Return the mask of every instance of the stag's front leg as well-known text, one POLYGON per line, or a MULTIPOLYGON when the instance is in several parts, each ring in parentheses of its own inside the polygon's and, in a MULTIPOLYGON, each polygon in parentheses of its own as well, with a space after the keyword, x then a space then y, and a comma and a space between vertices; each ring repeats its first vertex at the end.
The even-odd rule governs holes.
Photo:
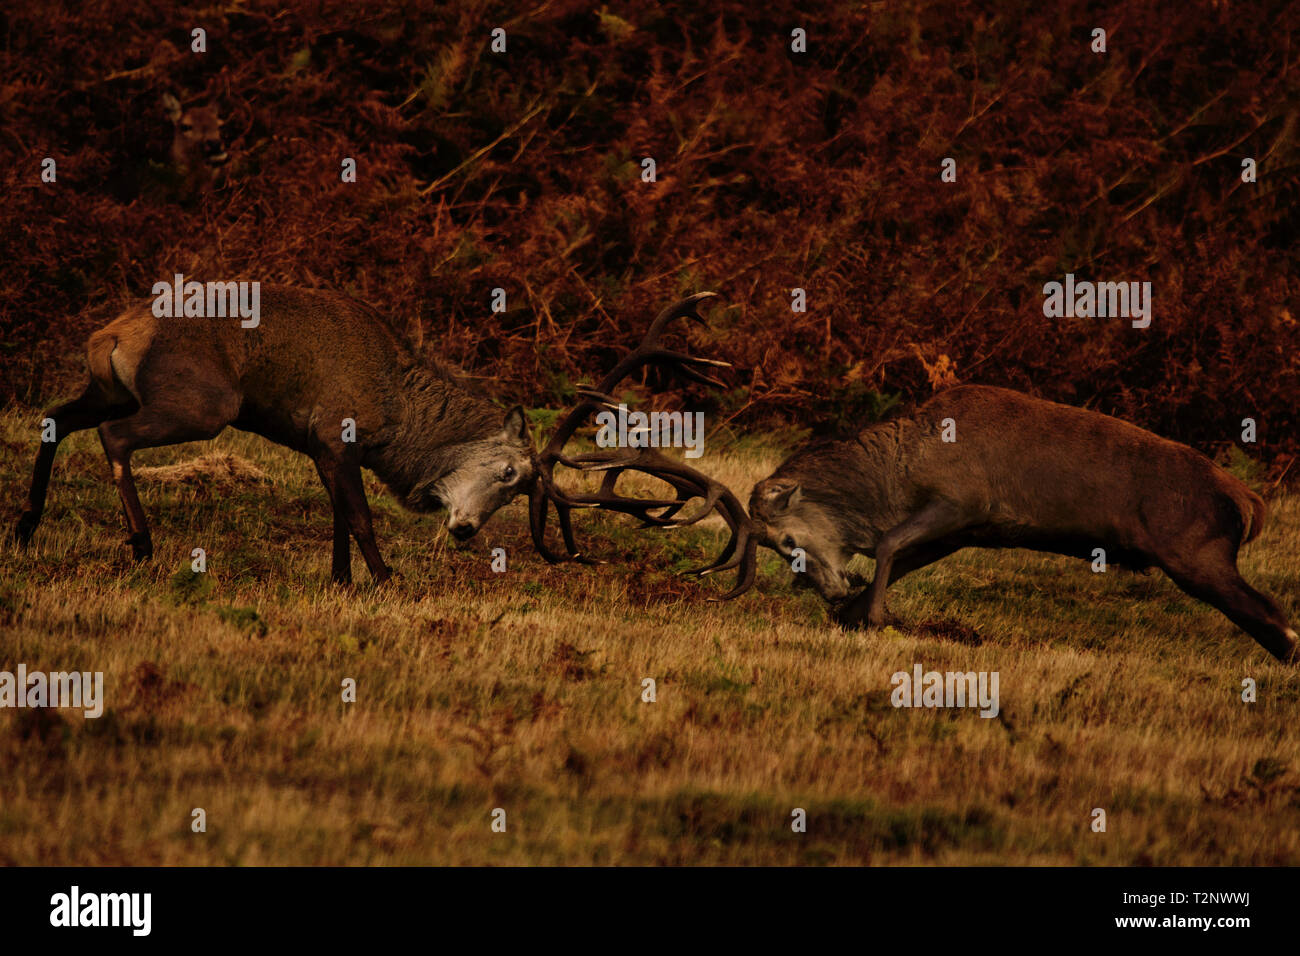
POLYGON ((350 531, 360 550, 375 583, 382 584, 392 576, 379 551, 374 536, 372 519, 362 480, 359 448, 353 443, 344 443, 337 432, 323 426, 324 422, 340 421, 345 415, 320 413, 318 409, 308 451, 330 495, 335 521, 333 543, 332 578, 336 583, 351 583, 350 548, 344 528, 350 531))
POLYGON ((945 539, 966 524, 957 508, 947 502, 939 501, 932 503, 887 532, 876 545, 876 571, 870 585, 836 613, 836 619, 845 626, 856 627, 865 619, 869 627, 880 627, 885 623, 887 586, 906 574, 950 554, 961 545, 945 539))
MULTIPOLYGON (((895 553, 889 573, 889 584, 892 584, 908 573, 950 554, 957 547, 940 542, 932 545, 925 545, 903 552, 895 553)), ((846 628, 859 628, 867 616, 873 587, 870 582, 856 595, 841 605, 832 612, 833 619, 846 628)))
POLYGON ((854 629, 860 627, 866 612, 871 588, 868 586, 863 588, 859 593, 841 605, 833 609, 831 613, 831 618, 846 629, 854 629))
POLYGON ((352 584, 351 561, 351 544, 348 518, 341 496, 336 492, 333 466, 321 457, 314 460, 317 470, 330 502, 333 519, 333 534, 331 579, 335 584, 348 585, 352 584))
MULTIPOLYGON (((359 464, 344 460, 336 463, 334 471, 335 488, 338 501, 336 509, 341 508, 373 579, 376 584, 382 584, 391 577, 392 573, 383 560, 374 537, 371 513, 366 498, 359 464)), ((338 534, 336 529, 335 552, 338 555, 338 534)))
MULTIPOLYGON (((895 552, 887 583, 891 585, 906 575, 941 559, 964 547, 961 542, 950 539, 940 539, 899 552, 895 552)), ((871 590, 870 585, 833 613, 834 619, 846 628, 859 627, 867 613, 871 590)))

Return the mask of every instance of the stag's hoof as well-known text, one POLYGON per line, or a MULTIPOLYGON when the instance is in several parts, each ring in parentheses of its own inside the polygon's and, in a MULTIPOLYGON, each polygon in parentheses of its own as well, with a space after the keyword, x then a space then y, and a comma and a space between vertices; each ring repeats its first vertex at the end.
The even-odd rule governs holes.
POLYGON ((1290 642, 1279 657, 1282 662, 1294 665, 1300 665, 1300 637, 1293 629, 1288 629, 1285 633, 1290 642))
POLYGON ((39 522, 38 518, 26 511, 19 519, 15 527, 13 535, 14 539, 22 548, 29 545, 39 522))
POLYGON ((899 626, 900 620, 885 613, 875 615, 853 608, 851 602, 832 611, 832 617, 842 628, 872 631, 881 630, 891 626, 899 626))
POLYGON ((848 605, 832 608, 830 615, 832 620, 841 627, 848 630, 863 628, 863 618, 860 612, 855 611, 848 605))
POLYGON ((153 550, 150 536, 146 533, 132 534, 128 540, 132 549, 133 555, 133 559, 137 562, 149 561, 153 555, 153 550))
POLYGON ((905 630, 903 622, 900 618, 892 615, 883 616, 878 622, 872 622, 869 618, 865 625, 865 629, 872 631, 884 631, 890 628, 897 630, 905 630))

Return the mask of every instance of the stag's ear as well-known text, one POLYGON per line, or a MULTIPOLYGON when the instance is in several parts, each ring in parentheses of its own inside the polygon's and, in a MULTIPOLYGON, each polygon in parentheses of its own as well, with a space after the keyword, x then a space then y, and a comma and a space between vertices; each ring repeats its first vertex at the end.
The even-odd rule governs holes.
POLYGON ((784 512, 798 503, 801 497, 801 485, 791 482, 781 482, 769 486, 763 490, 763 499, 773 513, 784 512))
POLYGON ((528 427, 524 410, 521 405, 516 405, 507 412, 503 422, 503 430, 507 437, 514 441, 523 442, 528 441, 528 427))
POLYGON ((168 120, 173 123, 177 123, 181 119, 182 113, 182 107, 180 102, 171 92, 162 94, 161 101, 165 114, 168 120))

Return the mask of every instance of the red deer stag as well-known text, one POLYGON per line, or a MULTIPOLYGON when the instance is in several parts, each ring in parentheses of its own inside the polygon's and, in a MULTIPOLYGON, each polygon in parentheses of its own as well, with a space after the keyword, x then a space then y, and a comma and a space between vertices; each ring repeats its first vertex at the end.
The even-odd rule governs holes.
POLYGON ((213 438, 228 426, 252 432, 312 458, 333 507, 332 579, 340 584, 351 582, 351 533, 376 583, 391 577, 374 537, 360 469, 372 470, 407 508, 421 512, 446 507, 450 534, 461 540, 469 539, 496 510, 520 494, 529 494, 531 530, 538 549, 549 562, 564 559, 547 548, 544 535, 548 504, 556 505, 569 558, 579 558, 569 515, 574 508, 601 507, 641 517, 646 526, 694 523, 717 507, 734 529, 745 520, 744 508, 732 494, 700 473, 653 452, 605 452, 566 459, 562 449, 580 423, 608 400, 605 394, 631 373, 648 365, 664 366, 690 380, 719 385, 698 370, 727 364, 660 348, 659 339, 673 319, 687 316, 700 322, 696 304, 713 293, 700 293, 666 308, 653 322, 643 342, 568 414, 540 456, 532 446, 522 406, 506 411, 466 390, 447 372, 421 359, 391 323, 366 305, 336 293, 268 285, 260 290, 260 320, 247 329, 236 319, 157 318, 148 302, 135 306, 88 338, 90 380, 81 396, 44 412, 54 424, 53 440, 41 443, 35 463, 28 505, 14 532, 21 545, 28 544, 41 520, 57 445, 71 433, 96 426, 124 507, 134 558, 144 561, 152 556, 152 540, 131 473, 131 454, 139 449, 213 438), (629 469, 661 477, 678 492, 673 500, 640 500, 617 495, 613 485, 629 469), (556 463, 584 470, 607 470, 600 492, 566 495, 553 478, 556 463), (696 496, 706 500, 698 514, 680 516, 681 506, 696 496))
POLYGON ((739 583, 726 597, 735 597, 753 584, 759 543, 788 557, 802 548, 808 577, 846 627, 884 623, 886 587, 905 575, 965 547, 1019 547, 1093 560, 1099 547, 1108 561, 1138 570, 1157 565, 1186 593, 1218 609, 1280 661, 1298 662, 1297 634, 1274 602, 1244 581, 1235 566, 1239 547, 1259 535, 1266 515, 1263 501, 1239 481, 1194 450, 1109 416, 991 387, 961 386, 942 392, 909 415, 868 427, 848 440, 820 440, 797 452, 754 488, 750 502, 751 523, 741 526, 715 570, 739 566, 739 583), (870 585, 853 597, 846 565, 855 553, 875 557, 876 569, 870 585))

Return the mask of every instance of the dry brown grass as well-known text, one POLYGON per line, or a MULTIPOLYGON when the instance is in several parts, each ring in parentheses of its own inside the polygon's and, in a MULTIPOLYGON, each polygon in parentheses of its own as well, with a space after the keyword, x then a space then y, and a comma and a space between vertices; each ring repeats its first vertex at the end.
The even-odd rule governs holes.
POLYGON ((227 485, 269 483, 269 479, 262 470, 242 457, 228 453, 205 455, 186 461, 171 465, 141 467, 133 470, 135 477, 146 482, 185 483, 200 485, 227 485))
MULTIPOLYGON (((108 708, 98 721, 67 711, 0 711, 0 864, 759 863, 1300 864, 1300 675, 1277 665, 1218 614, 1184 597, 1160 576, 1092 575, 1083 563, 1019 553, 967 552, 907 579, 891 592, 898 628, 850 634, 828 625, 821 605, 769 556, 759 591, 729 605, 705 603, 720 585, 672 575, 719 543, 715 530, 636 534, 617 520, 586 519, 582 534, 611 566, 549 568, 530 551, 520 503, 498 515, 468 549, 454 548, 437 518, 409 516, 372 488, 382 546, 401 579, 380 590, 368 586, 360 560, 355 591, 328 586, 329 514, 308 460, 233 431, 214 443, 141 453, 140 463, 168 464, 206 453, 236 454, 266 472, 274 486, 141 485, 158 547, 154 564, 134 567, 122 542, 119 507, 93 434, 75 435, 59 454, 50 510, 29 555, 0 547, 0 668, 104 670, 108 708), (998 670, 1003 714, 896 710, 889 704, 889 675, 920 661, 927 669, 998 670), (208 575, 189 574, 189 550, 207 548, 208 575), (490 573, 489 547, 508 549, 508 573, 490 573), (1240 702, 1241 680, 1259 680, 1259 703, 1240 702), (807 808, 808 833, 791 833, 790 810, 807 808), (343 678, 358 680, 358 703, 340 703, 343 678), (1107 833, 1090 832, 1092 808, 1107 809, 1107 833), (207 833, 190 832, 192 808, 207 810, 207 833), (506 808, 508 831, 490 831, 492 808, 506 808), (640 702, 644 677, 657 680, 658 702, 640 702)), ((1271 524, 1243 556, 1245 575, 1298 614, 1300 497, 1274 501, 1271 524)), ((34 436, 31 416, 3 417, 5 487, 25 488, 34 436)), ((708 454, 708 466, 742 493, 776 461, 774 448, 708 454)))

